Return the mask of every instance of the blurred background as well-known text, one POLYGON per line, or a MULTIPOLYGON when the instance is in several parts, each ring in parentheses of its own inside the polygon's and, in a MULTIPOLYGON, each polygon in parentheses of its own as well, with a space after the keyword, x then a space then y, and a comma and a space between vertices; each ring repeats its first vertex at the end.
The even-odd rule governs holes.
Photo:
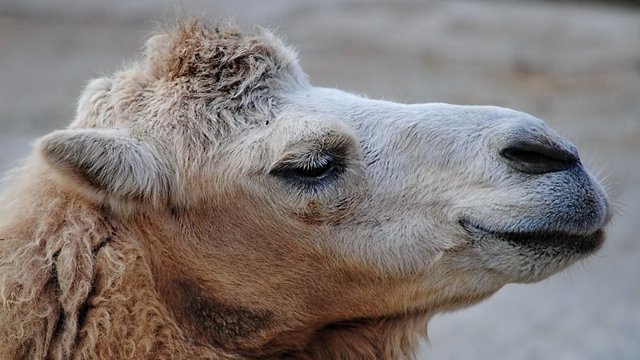
POLYGON ((72 121, 76 99, 89 79, 113 72, 134 57, 157 24, 183 13, 214 19, 231 17, 248 27, 258 24, 274 28, 299 50, 301 62, 314 84, 342 89, 399 102, 447 102, 463 104, 491 104, 515 108, 538 116, 572 140, 580 148, 583 161, 605 181, 617 210, 606 245, 599 254, 550 279, 534 285, 508 285, 490 300, 466 310, 436 316, 428 326, 430 343, 422 345, 417 358, 434 360, 455 359, 640 359, 640 0, 620 1, 513 1, 325 0, 203 0, 162 1, 0 0, 0 172, 30 151, 30 141, 72 121))

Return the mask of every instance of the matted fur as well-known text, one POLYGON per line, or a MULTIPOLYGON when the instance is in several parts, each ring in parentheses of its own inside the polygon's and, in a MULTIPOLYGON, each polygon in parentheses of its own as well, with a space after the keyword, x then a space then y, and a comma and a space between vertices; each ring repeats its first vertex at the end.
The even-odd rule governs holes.
POLYGON ((7 186, 12 190, 4 193, 2 200, 0 279, 0 297, 2 308, 0 312, 0 337, 4 340, 0 349, 0 358, 76 358, 80 359, 147 358, 153 357, 166 358, 218 358, 223 353, 202 345, 196 346, 183 335, 159 300, 147 265, 139 248, 128 239, 126 229, 114 227, 106 217, 104 211, 76 197, 62 192, 52 181, 52 175, 38 166, 39 160, 31 159, 17 173, 7 186), (130 327, 137 322, 140 327, 130 327))
POLYGON ((160 32, 149 39, 143 57, 115 75, 90 82, 79 101, 77 115, 69 128, 51 133, 36 142, 34 153, 7 176, 0 202, 0 359, 72 359, 176 358, 238 359, 261 358, 329 359, 410 358, 432 314, 475 304, 510 282, 532 282, 548 276, 598 248, 595 242, 587 249, 574 242, 569 246, 520 246, 490 234, 520 232, 598 236, 610 216, 605 194, 580 166, 537 178, 512 171, 496 153, 517 136, 575 153, 573 147, 533 117, 507 109, 436 104, 416 106, 369 100, 335 90, 312 88, 298 64, 295 52, 266 30, 246 34, 232 25, 210 26, 192 20, 160 32), (327 176, 304 175, 304 170, 319 163, 325 167, 327 176), (581 208, 568 214, 567 207, 581 208))

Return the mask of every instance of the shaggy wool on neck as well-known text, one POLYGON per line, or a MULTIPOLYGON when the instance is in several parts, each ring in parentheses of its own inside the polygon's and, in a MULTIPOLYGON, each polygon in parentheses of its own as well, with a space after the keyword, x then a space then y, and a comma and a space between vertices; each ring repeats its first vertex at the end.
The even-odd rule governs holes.
POLYGON ((23 192, 3 195, 2 222, 0 229, 0 337, 4 340, 0 348, 0 358, 48 358, 57 359, 82 358, 227 358, 224 353, 204 344, 197 344, 186 338, 169 313, 159 300, 149 268, 137 243, 127 235, 126 229, 112 224, 104 210, 93 206, 77 196, 62 190, 54 184, 49 173, 32 168, 22 168, 23 174, 15 179, 9 187, 23 192), (33 183, 33 176, 40 180, 33 183))

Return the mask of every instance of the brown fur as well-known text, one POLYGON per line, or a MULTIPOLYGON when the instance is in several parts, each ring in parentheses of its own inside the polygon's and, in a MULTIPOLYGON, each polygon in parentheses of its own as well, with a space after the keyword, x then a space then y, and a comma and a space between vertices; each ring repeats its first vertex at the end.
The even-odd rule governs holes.
POLYGON ((4 339, 0 351, 0 358, 146 358, 150 357, 169 358, 178 354, 182 357, 218 358, 222 353, 207 346, 194 344, 186 338, 159 300, 149 268, 137 244, 132 243, 125 227, 115 226, 104 211, 71 194, 65 193, 52 184, 51 173, 27 167, 15 181, 13 189, 21 187, 25 177, 36 176, 29 179, 28 192, 19 193, 19 199, 5 193, 3 206, 13 205, 14 214, 3 212, 0 270, 0 284, 2 307, 0 313, 0 337, 4 339), (16 206, 17 201, 30 206, 16 206))
POLYGON ((5 194, 4 205, 14 205, 15 213, 3 212, 0 270, 2 305, 0 313, 0 337, 4 339, 0 352, 0 358, 75 358, 82 359, 105 358, 195 358, 226 359, 269 356, 316 359, 335 358, 394 358, 411 355, 419 334, 423 333, 426 314, 411 314, 371 319, 356 319, 305 330, 297 330, 264 343, 262 356, 256 349, 237 352, 241 356, 233 355, 222 349, 227 348, 268 325, 274 315, 264 311, 254 312, 231 305, 204 299, 190 279, 181 284, 171 283, 172 291, 188 298, 168 297, 162 300, 146 253, 125 224, 112 220, 109 212, 59 188, 53 181, 49 171, 26 166, 11 185, 14 190, 29 189, 15 194, 5 194), (172 301, 180 311, 170 312, 172 301))

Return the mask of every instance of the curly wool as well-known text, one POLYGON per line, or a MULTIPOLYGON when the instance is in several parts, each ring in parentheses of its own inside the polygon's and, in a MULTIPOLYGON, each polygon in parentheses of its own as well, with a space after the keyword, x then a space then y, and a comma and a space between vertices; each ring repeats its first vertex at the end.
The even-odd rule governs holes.
POLYGON ((195 344, 186 339, 160 301, 155 290, 151 273, 140 249, 106 218, 102 210, 54 185, 49 173, 29 163, 7 186, 0 209, 0 256, 0 338, 4 339, 0 347, 0 358, 69 359, 176 357, 195 358, 222 358, 222 353, 202 344, 195 344))

